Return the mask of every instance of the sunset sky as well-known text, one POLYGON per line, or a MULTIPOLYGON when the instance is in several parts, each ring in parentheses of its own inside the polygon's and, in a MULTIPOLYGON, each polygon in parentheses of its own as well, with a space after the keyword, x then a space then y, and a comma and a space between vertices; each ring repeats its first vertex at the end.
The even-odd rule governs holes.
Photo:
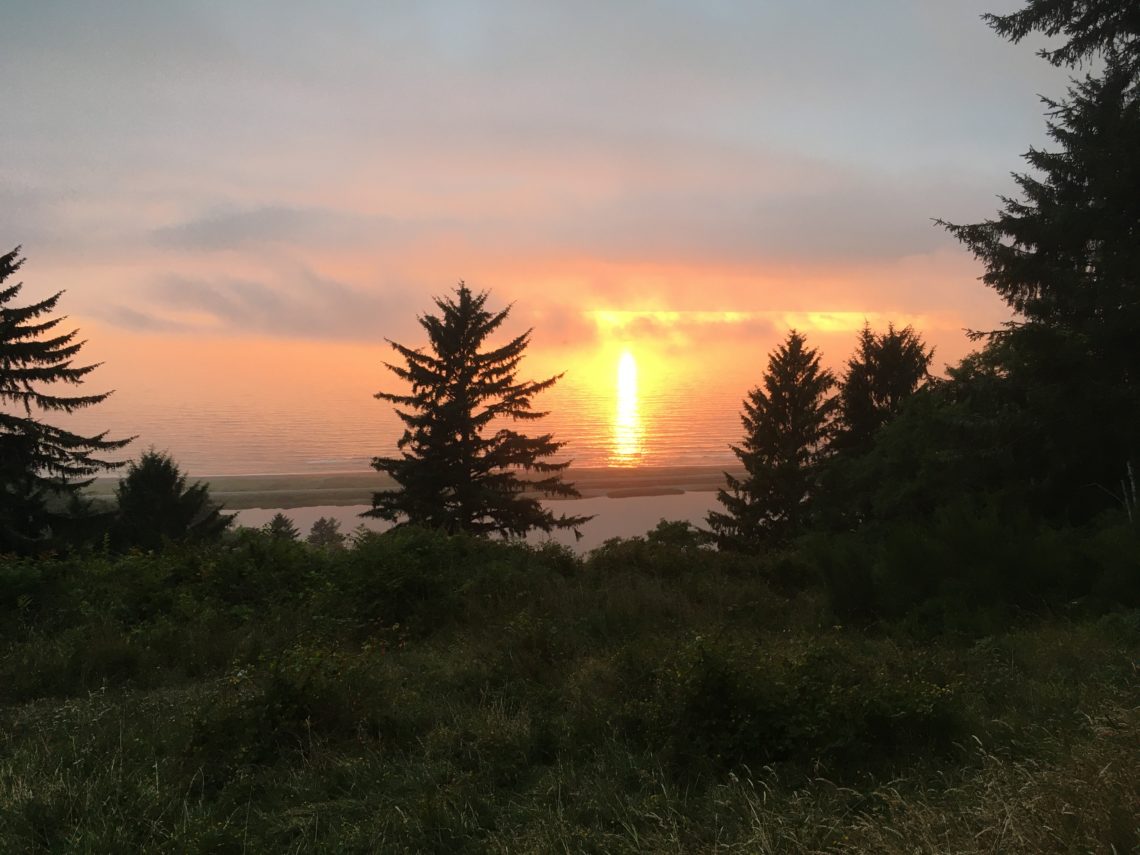
POLYGON ((642 347, 664 374, 720 356, 762 370, 764 353, 794 324, 839 363, 863 320, 914 322, 938 348, 938 365, 964 354, 963 326, 992 326, 1006 317, 1002 305, 976 280, 980 268, 931 218, 973 222, 993 213, 1029 145, 1045 143, 1040 95, 1063 93, 1065 74, 990 33, 978 15, 1018 7, 1012 0, 838 0, 722 2, 272 2, 7 0, 0 35, 5 114, 0 143, 0 250, 24 245, 26 296, 67 288, 63 307, 82 326, 93 356, 107 361, 101 379, 141 407, 145 388, 192 400, 213 371, 242 362, 227 383, 287 391, 281 371, 304 385, 343 368, 353 388, 380 388, 383 337, 419 343, 415 317, 460 279, 514 304, 518 325, 535 326, 535 369, 615 372, 619 350, 642 347))

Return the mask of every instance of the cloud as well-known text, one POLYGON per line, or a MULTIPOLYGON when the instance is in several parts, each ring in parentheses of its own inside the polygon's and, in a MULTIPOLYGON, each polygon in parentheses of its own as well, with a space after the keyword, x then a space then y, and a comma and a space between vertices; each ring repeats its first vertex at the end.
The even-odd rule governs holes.
MULTIPOLYGON (((1022 150, 1044 134, 1036 92, 1057 93, 1061 72, 991 35, 977 19, 993 0, 824 0, 809 4, 715 0, 697 4, 445 0, 438 4, 189 0, 183 3, 13 0, 0 29, 0 71, 6 83, 6 121, 0 140, 0 240, 23 244, 31 259, 56 263, 55 274, 82 306, 97 308, 121 327, 353 339, 415 335, 414 316, 460 276, 483 280, 544 317, 535 333, 553 341, 588 341, 598 331, 561 305, 703 308, 876 308, 891 303, 924 312, 936 297, 958 310, 976 301, 947 286, 958 272, 947 251, 968 259, 929 218, 974 222, 992 213, 1022 150), (905 276, 892 268, 915 256, 937 260, 940 271, 905 276)), ((963 293, 981 292, 966 271, 963 293)))
POLYGON ((389 245, 398 241, 409 239, 424 229, 420 224, 382 216, 368 216, 345 210, 268 205, 254 208, 218 211, 153 230, 152 239, 158 246, 191 251, 211 251, 255 248, 271 244, 288 244, 304 246, 355 245, 364 243, 389 245))
POLYGON ((115 304, 95 314, 118 326, 136 331, 250 335, 265 335, 287 338, 327 339, 373 341, 410 329, 416 315, 407 290, 392 287, 376 293, 360 290, 302 267, 274 282, 221 277, 206 279, 169 275, 143 289, 144 310, 115 304))
POLYGON ((599 337, 619 341, 652 341, 673 346, 688 346, 724 343, 728 341, 761 339, 770 337, 779 329, 779 318, 772 313, 724 311, 594 311, 584 315, 597 329, 599 337))
POLYGON ((145 311, 141 311, 125 306, 116 305, 92 313, 118 327, 135 332, 150 333, 170 333, 185 332, 190 329, 186 324, 160 317, 145 311))
POLYGON ((980 205, 993 199, 992 189, 968 175, 911 175, 900 179, 884 174, 848 173, 819 164, 822 174, 814 186, 774 190, 745 174, 738 176, 735 187, 708 190, 692 184, 633 189, 588 211, 552 212, 548 220, 537 219, 529 224, 529 236, 551 249, 567 244, 580 253, 611 260, 727 264, 758 264, 800 262, 806 266, 894 259, 929 253, 956 243, 932 222, 934 217, 976 212, 980 205))
POLYGON ((42 247, 58 246, 77 236, 70 234, 61 234, 62 206, 62 194, 30 186, 14 178, 10 180, 0 167, 0 242, 0 252, 5 252, 18 244, 24 247, 25 252, 33 252, 42 247))
POLYGON ((540 306, 516 304, 512 312, 511 321, 520 321, 531 326, 536 337, 546 344, 556 346, 579 345, 595 341, 598 337, 598 326, 581 308, 558 304, 540 306))

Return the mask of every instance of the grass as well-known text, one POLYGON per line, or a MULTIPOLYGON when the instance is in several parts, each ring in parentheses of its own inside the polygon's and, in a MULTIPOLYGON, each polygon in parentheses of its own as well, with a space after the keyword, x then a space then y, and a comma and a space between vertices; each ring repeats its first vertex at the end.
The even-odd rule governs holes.
POLYGON ((1125 611, 1094 619, 1032 618, 985 637, 915 635, 907 625, 837 626, 820 590, 788 578, 788 564, 720 556, 689 544, 640 539, 611 544, 584 560, 556 547, 532 548, 406 532, 365 536, 348 551, 323 551, 247 533, 214 550, 117 557, 103 555, 0 564, 0 852, 1135 852, 1140 798, 1140 615, 1125 611))

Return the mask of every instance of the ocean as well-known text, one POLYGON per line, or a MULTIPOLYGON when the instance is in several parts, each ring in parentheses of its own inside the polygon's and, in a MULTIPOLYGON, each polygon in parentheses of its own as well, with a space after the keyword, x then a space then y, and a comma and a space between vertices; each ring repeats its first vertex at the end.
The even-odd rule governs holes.
MULTIPOLYGON (((108 431, 111 437, 138 436, 125 453, 135 458, 150 446, 171 454, 183 470, 199 478, 213 475, 351 472, 368 470, 373 456, 394 455, 402 427, 391 405, 372 396, 385 380, 379 371, 369 380, 327 372, 315 378, 288 365, 261 378, 247 366, 234 366, 229 376, 211 381, 188 370, 186 382, 163 382, 162 378, 130 376, 118 382, 115 394, 97 406, 68 416, 53 416, 53 422, 77 431, 108 431)), ((728 446, 741 438, 740 408, 749 384, 743 377, 719 372, 704 378, 660 363, 640 372, 630 358, 616 361, 615 371, 575 376, 573 372, 535 400, 535 409, 549 412, 542 420, 518 423, 517 427, 530 435, 549 432, 566 445, 555 459, 571 460, 578 467, 726 466, 736 460, 728 446)))

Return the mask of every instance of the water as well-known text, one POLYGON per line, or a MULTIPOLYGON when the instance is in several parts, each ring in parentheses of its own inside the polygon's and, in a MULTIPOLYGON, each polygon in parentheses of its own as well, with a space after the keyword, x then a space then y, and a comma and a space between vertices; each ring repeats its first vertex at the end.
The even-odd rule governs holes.
MULTIPOLYGON (((193 476, 366 471, 375 455, 392 455, 402 428, 391 405, 372 397, 381 382, 373 354, 367 370, 337 371, 327 366, 295 365, 303 360, 284 358, 278 371, 245 362, 230 363, 220 375, 215 362, 207 365, 138 362, 127 375, 121 363, 104 388, 114 384, 118 390, 101 405, 52 420, 73 430, 91 433, 109 430, 111 436, 138 435, 127 453, 136 457, 149 446, 171 453, 182 468, 193 476)), ((728 443, 740 441, 740 403, 749 385, 744 371, 711 370, 702 377, 684 372, 683 365, 641 360, 640 373, 619 383, 617 356, 590 374, 581 370, 535 399, 536 408, 550 412, 544 420, 519 424, 529 434, 549 432, 567 444, 556 459, 572 459, 580 467, 645 467, 686 465, 729 466, 734 460, 728 443)))
MULTIPOLYGON (((108 430, 110 437, 138 436, 125 454, 135 458, 150 446, 169 453, 192 476, 366 471, 373 456, 392 456, 403 429, 390 404, 374 399, 376 390, 399 391, 384 364, 394 353, 382 340, 389 319, 376 318, 377 336, 374 342, 193 336, 127 335, 108 329, 94 330, 83 361, 102 362, 82 390, 66 389, 65 394, 117 391, 100 405, 69 415, 50 413, 50 422, 87 435, 108 430)), ((567 444, 559 456, 583 467, 731 466, 736 461, 728 445, 741 441, 741 401, 761 379, 771 349, 784 334, 774 326, 710 325, 699 335, 662 322, 642 327, 598 328, 592 337, 579 330, 574 340, 560 341, 553 331, 529 348, 519 370, 519 379, 539 379, 565 372, 562 380, 534 401, 536 409, 549 411, 549 418, 521 425, 526 434, 550 432, 567 444)), ((858 313, 832 329, 813 321, 812 344, 828 357, 823 364, 839 372, 864 318, 858 313)), ((953 349, 943 349, 940 358, 953 358, 953 349)))
MULTIPOLYGON (((190 477, 244 474, 307 474, 368 471, 373 456, 395 454, 402 427, 390 404, 374 399, 376 389, 392 390, 378 361, 387 355, 382 348, 320 344, 169 341, 133 359, 108 359, 92 383, 95 392, 114 387, 117 392, 97 407, 51 420, 76 432, 139 436, 126 455, 134 458, 150 446, 170 453, 190 477)), ((551 356, 522 372, 523 377, 541 379, 569 366, 566 377, 533 403, 549 417, 519 425, 528 434, 550 433, 567 444, 555 460, 571 459, 576 467, 652 468, 670 466, 730 467, 736 462, 728 443, 740 441, 740 402, 751 383, 754 364, 735 352, 723 360, 651 354, 618 346, 572 360, 565 356, 551 356)), ((589 498, 575 502, 574 514, 597 514, 577 542, 569 532, 557 532, 552 538, 583 552, 611 537, 643 534, 663 518, 702 522, 716 501, 714 492, 615 499, 589 498)), ((345 532, 357 527, 360 508, 329 507, 285 510, 305 532, 320 515, 340 519, 345 532)), ((239 511, 239 523, 256 526, 265 523, 277 509, 239 511)))
MULTIPOLYGON (((577 515, 595 515, 594 519, 581 528, 582 538, 578 540, 571 531, 556 531, 549 534, 536 532, 527 537, 530 542, 539 543, 549 539, 583 553, 598 547, 608 538, 641 535, 655 527, 660 520, 685 520, 702 526, 709 511, 717 506, 714 492, 692 492, 676 495, 618 498, 597 497, 575 500, 569 508, 565 502, 548 503, 555 513, 572 512, 577 515)), ((327 506, 289 509, 253 509, 237 511, 237 524, 258 528, 265 524, 279 511, 293 520, 304 537, 318 518, 331 517, 341 523, 341 532, 350 533, 362 524, 370 530, 382 531, 388 526, 383 521, 360 518, 360 513, 367 510, 367 506, 327 506)))

